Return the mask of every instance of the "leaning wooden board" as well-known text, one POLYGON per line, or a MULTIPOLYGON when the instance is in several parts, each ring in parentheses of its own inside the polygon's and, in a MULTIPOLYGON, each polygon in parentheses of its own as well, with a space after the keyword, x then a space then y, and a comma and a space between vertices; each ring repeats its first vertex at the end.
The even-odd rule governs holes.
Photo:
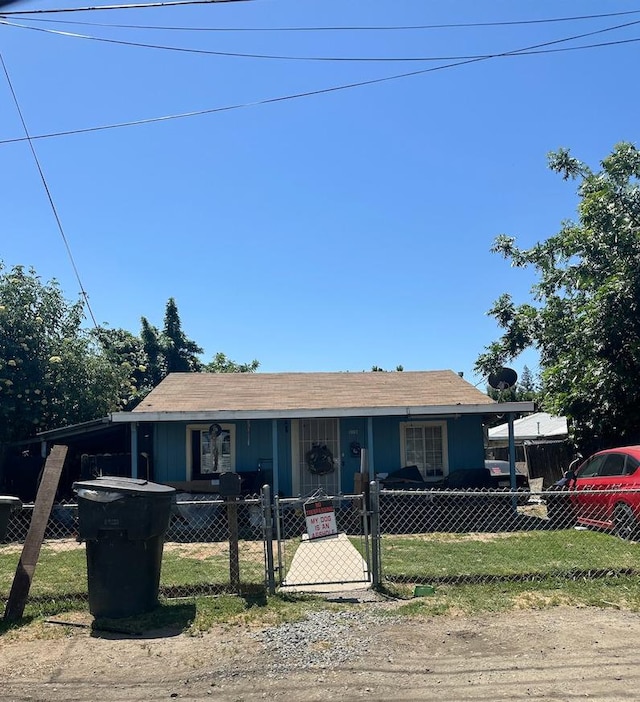
POLYGON ((15 621, 21 618, 23 614, 43 541, 45 532, 52 508, 68 449, 67 445, 54 445, 46 461, 41 481, 37 493, 29 529, 23 547, 22 553, 16 571, 4 615, 6 621, 15 621))

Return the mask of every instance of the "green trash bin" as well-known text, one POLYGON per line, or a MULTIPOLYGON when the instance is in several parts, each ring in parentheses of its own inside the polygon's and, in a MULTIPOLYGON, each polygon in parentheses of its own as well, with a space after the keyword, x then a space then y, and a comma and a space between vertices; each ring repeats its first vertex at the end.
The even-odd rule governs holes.
POLYGON ((3 540, 6 535, 11 511, 22 509, 22 503, 19 498, 11 496, 4 496, 0 495, 0 540, 3 540))
POLYGON ((158 605, 158 595, 164 539, 169 523, 175 496, 175 488, 138 479, 110 477, 102 477, 97 479, 75 482, 73 487, 78 503, 78 531, 80 540, 86 543, 89 608, 94 617, 119 618, 138 615, 153 609, 158 605))

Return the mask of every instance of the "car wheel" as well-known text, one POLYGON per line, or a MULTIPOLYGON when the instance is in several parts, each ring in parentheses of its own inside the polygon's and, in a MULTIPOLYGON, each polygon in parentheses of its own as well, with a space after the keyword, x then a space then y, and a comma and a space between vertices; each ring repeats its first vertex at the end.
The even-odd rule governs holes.
POLYGON ((626 505, 622 504, 615 507, 613 518, 614 530, 617 536, 623 539, 630 540, 635 539, 638 535, 639 526, 630 507, 626 505))

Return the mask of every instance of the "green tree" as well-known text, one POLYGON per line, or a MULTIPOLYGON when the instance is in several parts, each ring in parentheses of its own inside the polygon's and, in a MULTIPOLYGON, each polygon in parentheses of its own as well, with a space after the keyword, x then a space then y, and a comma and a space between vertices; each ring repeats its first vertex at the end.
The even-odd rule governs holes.
POLYGON ((146 361, 151 387, 155 387, 163 378, 166 374, 166 364, 162 348, 159 331, 155 326, 151 325, 145 317, 141 317, 141 339, 143 350, 146 356, 146 361))
POLYGON ((217 352, 211 362, 204 366, 204 371, 215 373, 251 373, 256 371, 259 366, 259 362, 255 359, 248 363, 238 363, 229 359, 223 352, 217 352))
POLYGON ((166 372, 196 372, 202 370, 202 363, 198 357, 204 350, 188 337, 183 331, 176 303, 174 298, 169 298, 166 307, 163 332, 161 338, 161 344, 166 364, 166 372))
POLYGON ((522 374, 518 383, 519 386, 522 392, 522 399, 527 400, 532 400, 536 399, 536 384, 534 376, 530 369, 525 365, 523 368, 522 374))
POLYGON ((107 359, 122 378, 119 394, 119 406, 124 410, 132 409, 154 386, 157 377, 153 374, 142 339, 123 329, 111 329, 102 327, 97 329, 94 333, 107 359))
POLYGON ((175 298, 169 298, 166 306, 164 324, 162 331, 150 324, 146 318, 142 318, 141 340, 143 350, 146 355, 146 383, 144 387, 155 387, 169 372, 213 372, 220 373, 255 372, 260 365, 256 359, 248 363, 239 363, 230 359, 222 352, 216 353, 211 361, 205 365, 198 356, 204 352, 199 345, 187 337, 183 330, 175 298))
POLYGON ((119 408, 119 390, 126 377, 122 369, 115 368, 101 351, 91 333, 83 329, 83 301, 70 302, 65 299, 56 280, 44 284, 34 270, 16 266, 9 270, 0 262, 0 443, 30 438, 40 431, 97 418, 119 408))
POLYGON ((532 302, 516 305, 509 294, 502 295, 494 304, 490 312, 504 332, 501 338, 485 349, 476 362, 476 371, 486 374, 515 357, 527 347, 536 347, 540 357, 542 402, 545 409, 557 415, 565 415, 570 419, 576 443, 582 450, 640 441, 640 151, 630 143, 619 143, 595 172, 564 149, 549 155, 549 167, 564 178, 578 180, 578 220, 564 222, 558 233, 526 250, 518 248, 513 237, 500 235, 492 248, 517 267, 533 269, 538 279, 532 289, 532 302))

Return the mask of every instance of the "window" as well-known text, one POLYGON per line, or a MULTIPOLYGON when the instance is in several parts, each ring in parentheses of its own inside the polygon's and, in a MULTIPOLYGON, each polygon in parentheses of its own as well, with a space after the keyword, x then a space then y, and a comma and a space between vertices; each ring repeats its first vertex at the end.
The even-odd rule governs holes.
POLYGON ((625 457, 623 454, 609 454, 606 459, 605 463, 601 467, 598 474, 603 477, 613 477, 622 475, 624 471, 625 457))
POLYGON ((626 475, 633 475, 640 465, 640 462, 632 456, 626 455, 626 461, 624 473, 626 475))
POLYGON ((209 479, 223 472, 235 472, 235 425, 217 424, 207 425, 191 425, 187 427, 187 474, 192 480, 203 479, 209 479))
POLYGON ((606 459, 606 455, 600 455, 592 458, 587 462, 579 472, 577 476, 579 478, 596 477, 599 473, 600 468, 604 463, 606 459))
POLYGON ((445 422, 420 422, 401 424, 401 460, 403 466, 417 466, 425 480, 442 478, 448 471, 448 460, 445 422))

